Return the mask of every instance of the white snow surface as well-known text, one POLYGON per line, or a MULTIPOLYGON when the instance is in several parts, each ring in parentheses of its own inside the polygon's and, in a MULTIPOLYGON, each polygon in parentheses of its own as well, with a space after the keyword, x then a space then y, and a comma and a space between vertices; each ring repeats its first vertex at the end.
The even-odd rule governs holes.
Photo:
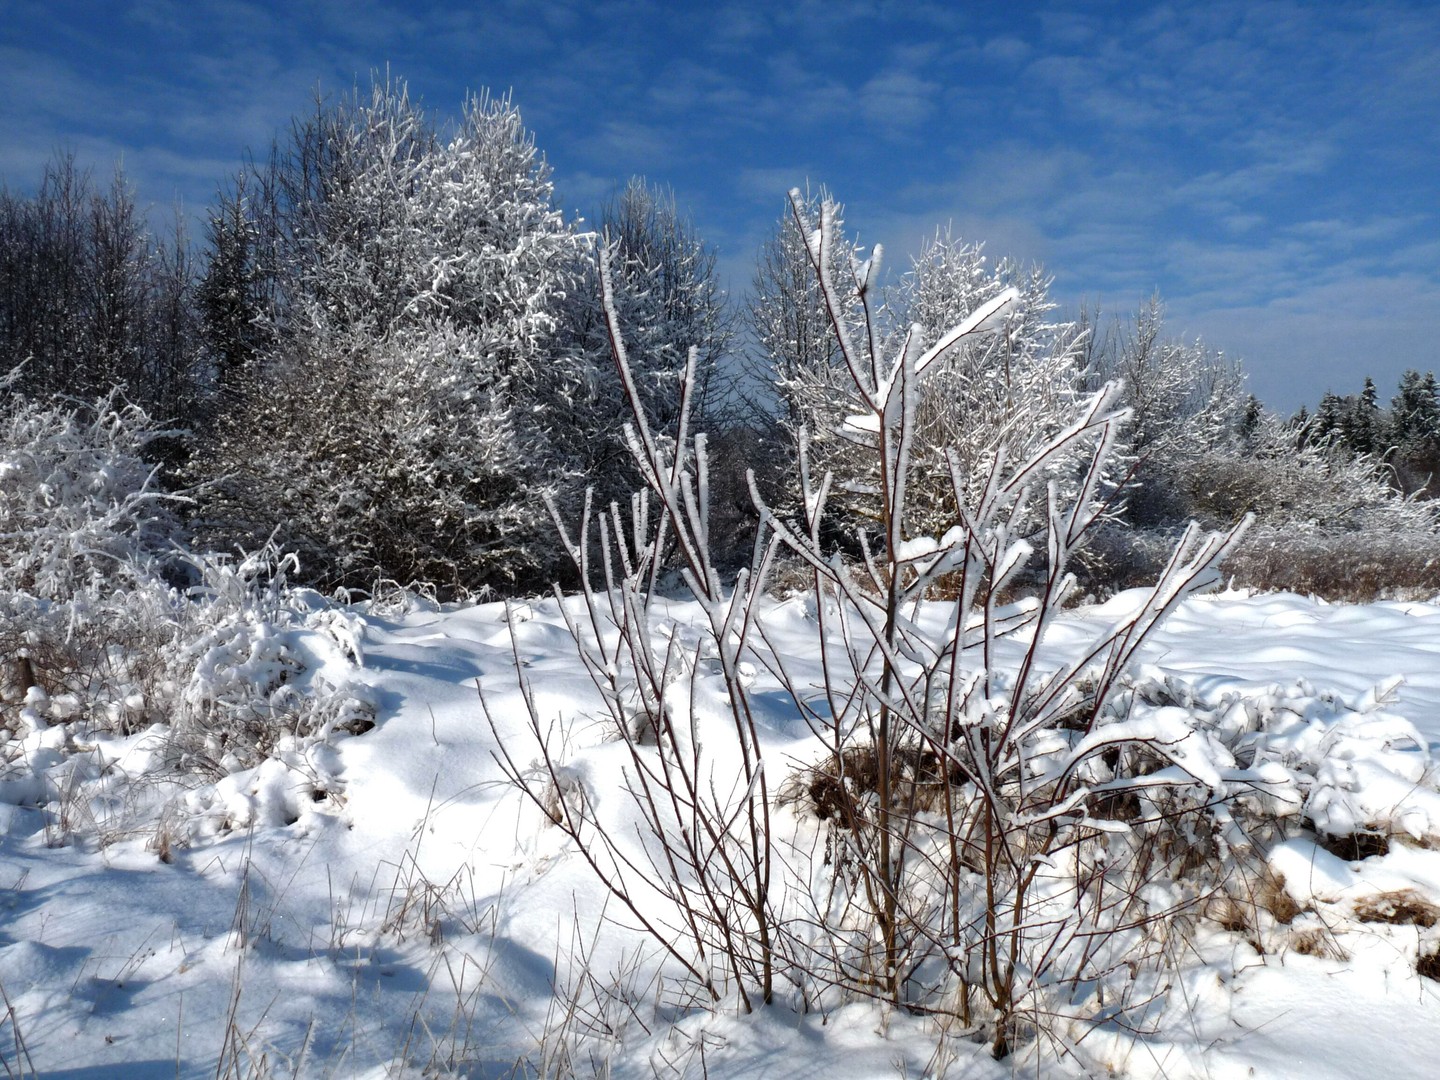
MULTIPOLYGON (((180 789, 153 769, 163 730, 76 746, 32 711, 29 730, 6 746, 0 778, 0 979, 10 1015, 0 1010, 0 1057, 11 1075, 149 1077, 240 1075, 312 1076, 533 1075, 554 1059, 567 1001, 598 1010, 588 1027, 614 1036, 586 1041, 576 1070, 621 1076, 800 1077, 954 1076, 1411 1077, 1430 1075, 1440 1055, 1440 984, 1416 973, 1416 959, 1440 946, 1440 925, 1361 916, 1401 895, 1440 907, 1440 802, 1428 761, 1440 747, 1440 603, 1334 605, 1295 596, 1228 593, 1185 603, 1144 648, 1145 674, 1182 680, 1212 706, 1233 698, 1256 715, 1282 716, 1269 730, 1275 753, 1314 772, 1308 805, 1317 822, 1380 824, 1397 836, 1386 855, 1347 863, 1298 830, 1268 855, 1302 913, 1261 942, 1204 922, 1150 1030, 1136 1036, 1094 1027, 1065 1033, 1075 1053, 1028 1045, 1001 1063, 965 1039, 937 1040, 934 1022, 863 1002, 807 1015, 786 1002, 745 1016, 730 999, 714 1009, 685 1008, 652 943, 628 927, 558 829, 505 781, 477 694, 483 690, 499 734, 522 765, 534 756, 513 667, 518 656, 571 771, 599 813, 623 813, 622 747, 604 736, 598 702, 553 600, 450 608, 418 603, 399 615, 344 611, 360 665, 344 676, 378 714, 372 731, 286 747, 261 767, 180 789), (585 993, 584 970, 612 995, 585 993)), ((765 673, 757 675, 767 770, 784 770, 819 753, 818 745, 765 673)), ((772 637, 802 670, 813 633, 804 598, 773 602, 762 616, 772 637)), ((1064 655, 1136 603, 1130 594, 1067 614, 1046 644, 1064 655)), ((683 626, 704 620, 697 605, 674 601, 669 615, 683 626)))

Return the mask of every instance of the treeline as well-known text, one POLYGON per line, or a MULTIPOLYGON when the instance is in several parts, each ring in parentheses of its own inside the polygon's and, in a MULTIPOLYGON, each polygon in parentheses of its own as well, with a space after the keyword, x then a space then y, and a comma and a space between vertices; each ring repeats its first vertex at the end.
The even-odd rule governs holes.
MULTIPOLYGON (((939 231, 903 272, 889 275, 836 227, 826 272, 858 287, 835 319, 788 211, 761 251, 745 302, 732 305, 715 280, 715 254, 679 211, 673 196, 637 178, 590 224, 567 219, 556 205, 550 171, 512 103, 482 94, 466 103, 458 121, 443 124, 411 101, 403 84, 387 83, 296 117, 286 135, 223 182, 201 238, 152 234, 121 175, 102 187, 66 156, 49 166, 32 196, 0 189, 0 372, 13 371, 1 393, 16 401, 95 400, 115 389, 169 435, 148 444, 170 490, 185 492, 183 544, 199 550, 254 550, 271 541, 300 555, 303 576, 318 586, 370 590, 378 580, 430 581, 443 590, 532 590, 565 573, 552 519, 629 498, 635 480, 601 294, 601 256, 647 418, 657 432, 672 428, 689 384, 694 425, 710 435, 713 539, 742 561, 754 523, 748 471, 772 507, 798 514, 799 467, 833 475, 837 548, 876 519, 880 481, 838 345, 844 334, 877 333, 928 350, 947 329, 1012 289, 1004 330, 937 353, 913 397, 916 471, 907 531, 939 536, 958 519, 957 500, 979 493, 1002 447, 1017 455, 1056 436, 1091 392, 1118 379, 1132 418, 1109 490, 1108 520, 1084 567, 1097 591, 1151 578, 1169 536, 1189 519, 1222 525, 1251 510, 1260 518, 1249 551, 1288 551, 1245 570, 1259 583, 1318 587, 1337 550, 1382 552, 1391 567, 1397 537, 1418 551, 1433 545, 1433 514, 1398 494, 1422 489, 1440 444, 1434 377, 1404 387, 1389 415, 1373 401, 1326 398, 1317 417, 1282 423, 1245 392, 1240 366, 1206 345, 1167 339, 1158 299, 1128 318, 1057 318, 1047 276, 939 231)), ((1066 462, 1044 479, 1063 494, 1077 483, 1082 463, 1066 462)))
POLYGON ((13 388, 35 397, 62 395, 95 398, 122 384, 132 400, 159 415, 183 416, 201 385, 195 291, 199 267, 180 221, 164 238, 154 234, 118 168, 108 185, 100 185, 67 154, 46 166, 35 194, 27 198, 0 186, 0 375, 23 364, 13 388))
POLYGON ((1329 390, 1321 397, 1313 418, 1304 407, 1291 422, 1303 438, 1352 455, 1378 458, 1386 463, 1399 490, 1431 499, 1440 491, 1440 391, 1434 372, 1404 371, 1388 409, 1381 407, 1374 381, 1367 376, 1359 393, 1342 397, 1329 390))

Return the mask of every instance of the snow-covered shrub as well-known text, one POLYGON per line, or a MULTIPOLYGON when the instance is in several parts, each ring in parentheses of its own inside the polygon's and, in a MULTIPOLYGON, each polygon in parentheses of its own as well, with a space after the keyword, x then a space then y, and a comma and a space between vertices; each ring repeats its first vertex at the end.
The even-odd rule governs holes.
POLYGON ((93 403, 44 403, 6 392, 6 380, 0 380, 0 588, 50 600, 69 598, 83 592, 135 582, 159 572, 179 529, 170 505, 174 498, 158 490, 155 466, 146 461, 146 447, 163 436, 140 407, 126 404, 116 391, 93 403))
POLYGON ((374 705, 347 677, 364 661, 359 618, 339 610, 313 591, 288 585, 287 577, 298 567, 298 560, 271 545, 235 560, 211 556, 195 560, 201 576, 183 610, 184 622, 171 647, 170 661, 178 692, 172 720, 175 752, 184 771, 224 774, 255 767, 285 744, 294 747, 328 739, 336 732, 358 734, 374 725, 374 705))
POLYGON ((859 568, 832 557, 821 533, 832 476, 814 473, 803 431, 799 440, 800 523, 792 526, 765 507, 750 569, 724 589, 710 557, 708 446, 682 419, 672 443, 650 430, 622 347, 615 359, 632 411, 631 444, 647 490, 562 535, 585 585, 569 626, 620 743, 634 828, 613 829, 567 764, 521 670, 539 760, 527 768, 509 747, 501 753, 510 778, 575 845, 615 899, 714 1000, 729 986, 746 1006, 794 991, 799 1004, 879 997, 984 1031, 997 1055, 1057 1017, 1119 1016, 1112 1008, 1164 927, 1219 883, 1217 846, 1196 839, 1223 834, 1229 852, 1245 839, 1235 806, 1282 779, 1239 758, 1204 727, 1204 710, 1139 710, 1129 663, 1149 632, 1185 597, 1220 580, 1216 567, 1237 536, 1187 531, 1153 584, 1068 661, 1050 660, 1044 645, 1076 583, 1067 571, 1079 544, 1105 513, 1107 472, 1125 416, 1112 386, 1083 404, 1049 440, 1010 455, 1000 444, 977 492, 956 456, 946 456, 957 523, 938 536, 918 531, 908 508, 924 375, 944 348, 1000 332, 1014 293, 998 293, 935 343, 852 333, 833 267, 834 206, 824 205, 816 228, 797 193, 794 210, 859 404, 846 423, 874 457, 879 528, 852 541, 865 558, 859 568), (821 683, 797 673, 766 642, 765 581, 780 544, 809 568, 812 594, 805 602, 821 683), (827 749, 821 760, 786 782, 764 758, 753 680, 763 665, 787 688, 796 714, 827 749), (657 616, 657 576, 670 551, 707 619, 694 637, 657 616), (1045 522, 1046 563, 1033 595, 1000 603, 1030 556, 1034 520, 1045 522), (1150 878, 1182 878, 1195 858, 1206 868, 1178 894, 1146 892, 1150 878), (674 906, 673 921, 658 921, 636 897, 659 895, 674 906), (925 600, 944 576, 952 601, 925 600), (1061 461, 1082 465, 1062 490, 1061 461))
POLYGON ((175 601, 160 574, 175 566, 178 527, 169 496, 156 489, 154 467, 141 456, 158 435, 143 410, 122 403, 115 392, 95 403, 44 404, 15 395, 0 398, 0 724, 21 727, 20 708, 33 687, 44 699, 37 718, 83 719, 113 730, 128 730, 156 719, 158 690, 168 676, 161 652, 175 630, 175 601))
POLYGON ((1431 596, 1440 588, 1440 516, 1433 501, 1404 496, 1393 486, 1388 468, 1376 459, 1308 441, 1296 446, 1294 434, 1272 416, 1263 416, 1245 439, 1235 438, 1193 450, 1170 482, 1172 495, 1200 521, 1216 526, 1253 513, 1256 523, 1238 549, 1229 569, 1237 585, 1314 593, 1337 599, 1368 600, 1401 592, 1431 596))
MULTIPOLYGON (((0 800, 59 807, 57 841, 77 829, 76 808, 87 806, 92 828, 114 817, 114 806, 157 814, 159 788, 267 769, 268 787, 292 800, 313 781, 313 748, 342 733, 363 731, 374 723, 374 705, 350 676, 363 659, 357 620, 312 592, 287 585, 296 560, 269 546, 239 560, 190 554, 179 547, 170 497, 154 488, 155 470, 142 457, 154 434, 144 413, 111 396, 93 405, 43 405, 15 396, 0 398, 0 800), (152 782, 135 789, 140 774, 152 782)), ((245 820, 244 783, 233 780, 233 798, 197 793, 193 810, 204 816, 218 797, 223 821, 245 820)))
POLYGON ((1428 600, 1440 595, 1440 535, 1431 527, 1388 531, 1382 527, 1344 531, 1262 526, 1253 528, 1227 564, 1227 573, 1236 586, 1287 592, 1363 604, 1378 599, 1428 600))
POLYGON ((1196 448, 1187 457, 1183 474, 1174 478, 1174 485, 1199 519, 1212 523, 1228 521, 1245 512, 1254 512, 1259 523, 1273 527, 1338 534, 1353 532, 1423 532, 1434 528, 1438 517, 1425 501, 1401 496, 1390 483, 1386 468, 1374 458, 1347 454, 1313 442, 1297 446, 1293 433, 1272 416, 1264 416, 1248 436, 1196 448))
MULTIPOLYGON (((1440 784, 1428 743, 1412 722, 1393 711, 1400 678, 1394 676, 1352 699, 1299 682, 1208 696, 1199 686, 1143 668, 1126 679, 1133 698, 1127 710, 1131 722, 1160 725, 1182 712, 1206 743, 1199 753, 1190 755, 1192 772, 1215 768, 1209 787, 1245 832, 1235 832, 1224 818, 1216 840, 1249 849, 1251 836, 1273 840, 1284 833, 1275 827, 1289 819, 1328 839, 1400 836, 1428 844, 1440 839, 1440 784)), ((1172 792, 1157 784, 1161 800, 1172 799, 1172 792)), ((1248 851, 1221 851, 1228 857, 1243 857, 1248 851)))
POLYGON ((1122 497, 1123 520, 1136 531, 1126 537, 1119 528, 1109 527, 1085 555, 1087 588, 1103 593, 1132 586, 1153 560, 1147 557, 1193 518, 1210 527, 1224 527, 1250 512, 1256 520, 1229 566, 1236 583, 1263 588, 1300 589, 1338 598, 1371 599, 1387 590, 1434 590, 1431 563, 1440 544, 1440 518, 1423 502, 1400 495, 1393 463, 1380 459, 1379 418, 1372 385, 1351 410, 1330 394, 1313 422, 1299 430, 1264 412, 1257 400, 1244 394, 1244 376, 1236 362, 1201 343, 1164 339, 1162 307, 1153 298, 1129 324, 1115 323, 1104 334, 1091 334, 1087 363, 1093 380, 1108 376, 1124 379, 1124 399, 1134 417, 1127 441, 1133 467, 1122 497))
MULTIPOLYGON (((193 559, 198 584, 185 593, 154 579, 126 590, 64 602, 12 601, 8 613, 25 615, 28 688, 6 688, 5 729, 0 744, 0 800, 42 807, 56 826, 55 843, 76 832, 99 840, 149 831, 162 858, 197 834, 263 822, 282 825, 300 817, 301 810, 341 788, 331 771, 329 743, 374 726, 376 703, 353 676, 363 659, 359 619, 309 590, 290 587, 284 578, 295 562, 272 548, 237 559, 208 556, 193 559)), ((12 644, 0 633, 0 649, 12 644)))
POLYGON ((651 873, 638 866, 628 840, 600 827, 576 782, 548 744, 546 727, 522 672, 521 682, 542 761, 536 769, 523 769, 510 748, 501 747, 502 765, 514 784, 579 846, 604 886, 696 982, 711 1002, 720 1000, 722 986, 733 986, 746 1011, 772 1001, 781 973, 774 922, 771 784, 763 764, 755 711, 748 691, 754 674, 746 654, 775 541, 762 530, 751 564, 728 589, 722 582, 710 536, 709 457, 706 436, 690 432, 692 393, 698 389, 696 350, 692 349, 681 381, 673 443, 654 429, 621 332, 606 249, 601 251, 599 269, 604 310, 629 419, 625 434, 646 489, 633 495, 626 513, 617 502, 593 517, 588 496, 578 530, 569 530, 552 504, 558 531, 581 582, 582 613, 573 615, 560 603, 586 669, 601 695, 612 731, 628 750, 626 786, 639 814, 638 835, 657 852, 651 873), (671 564, 705 611, 706 623, 699 643, 666 637, 654 605, 662 572, 671 564), (701 666, 716 669, 728 720, 721 770, 702 746, 694 697, 684 701, 701 666), (678 910, 682 927, 670 930, 649 920, 637 902, 637 888, 660 894, 678 910))
POLYGON ((944 351, 958 344, 985 354, 985 338, 1002 338, 1017 291, 1000 291, 935 341, 917 326, 901 342, 849 331, 829 252, 831 209, 823 206, 817 228, 796 199, 796 216, 827 302, 860 408, 845 424, 873 456, 878 526, 858 539, 865 561, 860 575, 827 555, 820 536, 832 475, 818 476, 802 452, 803 529, 775 521, 776 533, 812 568, 824 688, 787 679, 796 707, 831 750, 806 780, 811 799, 821 791, 828 838, 825 865, 808 872, 813 905, 786 943, 797 967, 822 985, 882 995, 907 1006, 952 1011, 963 1026, 982 1025, 999 1055, 1025 1033, 1078 1006, 1065 987, 1110 985, 1136 957, 1145 930, 1172 916, 1172 905, 1147 906, 1141 894, 1147 874, 1180 870, 1179 839, 1227 820, 1225 797, 1216 797, 1209 739, 1191 715, 1173 711, 1156 724, 1132 717, 1125 670, 1145 636, 1185 597, 1220 580, 1216 568, 1237 536, 1185 531, 1150 589, 1069 664, 1047 660, 1044 641, 1075 586, 1070 563, 1108 507, 1108 481, 1126 412, 1118 406, 1119 387, 1106 386, 1045 436, 1026 431, 1000 438, 976 481, 960 450, 945 454, 956 521, 942 533, 925 533, 907 507, 920 461, 923 383, 944 351), (1044 564, 1036 584, 1012 604, 1001 601, 1031 559, 1034 521, 1043 522, 1044 564), (952 600, 933 611, 922 601, 943 576, 952 600), (1133 815, 1112 812, 1115 802, 1140 804, 1133 815))
POLYGON ((293 588, 284 580, 296 561, 269 547, 239 560, 211 555, 191 559, 200 584, 182 592, 157 579, 104 594, 81 595, 68 601, 45 601, 17 593, 5 597, 0 612, 0 649, 8 659, 4 699, 6 726, 68 724, 79 730, 129 734, 158 724, 174 733, 178 765, 186 771, 225 772, 257 764, 285 737, 322 741, 335 731, 357 732, 373 725, 373 706, 349 684, 348 673, 364 662, 358 620, 307 589, 293 588))
POLYGON ((28 725, 67 723, 92 729, 128 733, 167 719, 172 686, 167 652, 178 626, 177 596, 161 581, 152 580, 103 593, 89 592, 64 601, 40 599, 20 591, 0 594, 0 727, 20 731, 27 726, 26 706, 32 711, 28 725))

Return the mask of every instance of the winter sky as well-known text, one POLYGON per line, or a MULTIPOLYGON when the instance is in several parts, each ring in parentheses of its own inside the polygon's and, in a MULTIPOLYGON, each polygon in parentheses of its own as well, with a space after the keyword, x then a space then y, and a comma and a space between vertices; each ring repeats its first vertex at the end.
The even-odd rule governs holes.
POLYGON ((437 113, 454 114, 469 90, 510 91, 552 165, 562 205, 587 216, 632 173, 669 186, 714 247, 732 293, 747 288, 755 250, 782 211, 788 187, 822 182, 845 203, 847 221, 864 242, 884 241, 894 268, 941 222, 999 254, 1046 263, 1060 301, 1128 312, 1158 288, 1174 335, 1202 337, 1245 361, 1254 392, 1286 412, 1330 389, 1351 392, 1371 373, 1387 398, 1405 367, 1440 368, 1440 4, 1422 0, 1038 4, 860 0, 658 3, 575 0, 242 2, 238 0, 0 0, 0 176, 13 189, 29 190, 55 149, 67 148, 103 176, 118 157, 142 199, 163 214, 177 198, 196 217, 248 148, 260 149, 320 92, 342 93, 387 68, 437 113))

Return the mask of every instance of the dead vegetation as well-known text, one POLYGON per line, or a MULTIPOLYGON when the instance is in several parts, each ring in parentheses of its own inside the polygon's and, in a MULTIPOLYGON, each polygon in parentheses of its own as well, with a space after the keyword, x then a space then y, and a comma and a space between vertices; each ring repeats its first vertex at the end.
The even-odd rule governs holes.
POLYGON ((1402 889, 1379 893, 1361 898, 1354 903, 1354 911, 1356 918, 1363 922, 1399 925, 1412 925, 1427 929, 1435 926, 1440 920, 1440 908, 1413 889, 1402 889))

